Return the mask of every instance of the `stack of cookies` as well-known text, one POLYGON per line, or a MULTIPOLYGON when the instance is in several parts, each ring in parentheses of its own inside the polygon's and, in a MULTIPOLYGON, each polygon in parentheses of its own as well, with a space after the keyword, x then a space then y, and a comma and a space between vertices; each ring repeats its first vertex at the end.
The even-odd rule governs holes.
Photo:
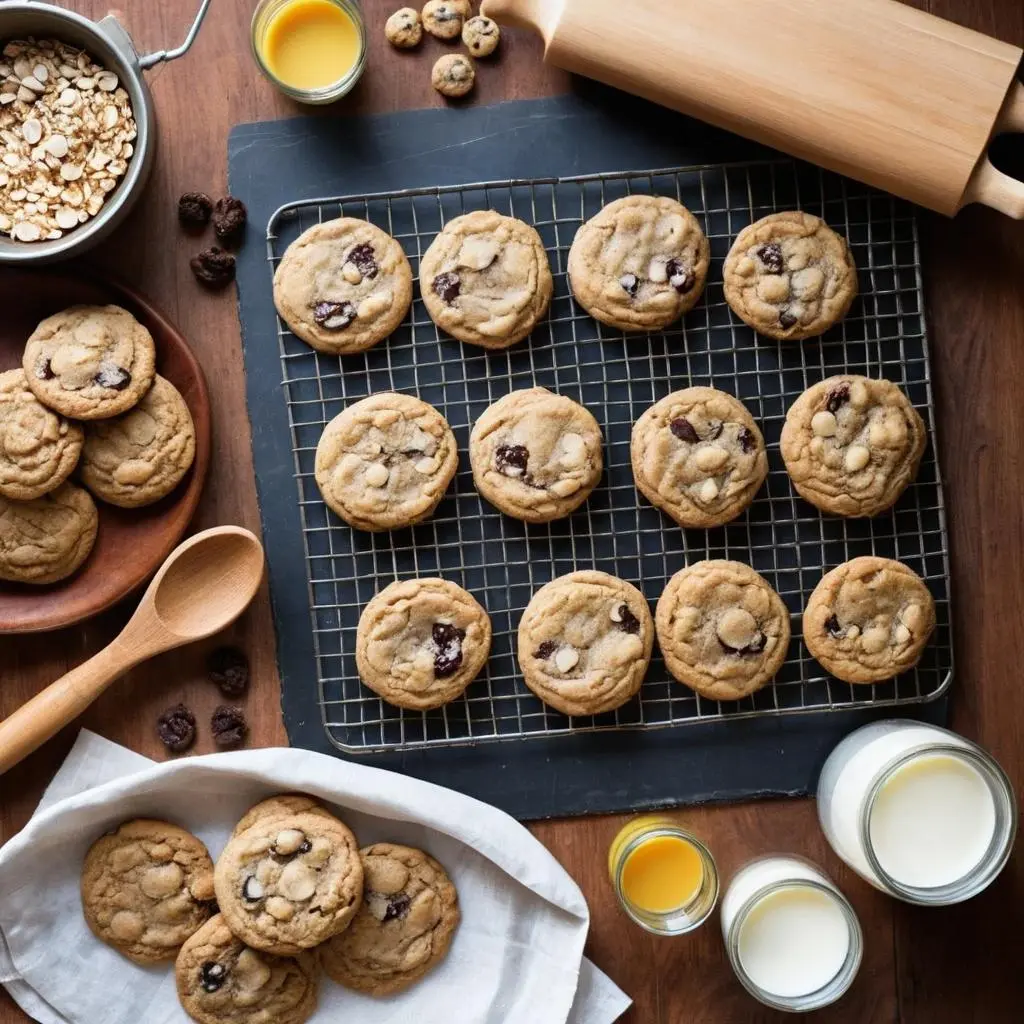
POLYGON ((421 850, 386 842, 360 848, 348 827, 313 798, 290 793, 262 801, 242 816, 215 865, 199 838, 168 822, 144 819, 130 821, 94 842, 85 859, 81 891, 85 919, 96 936, 136 963, 146 966, 176 959, 177 990, 183 1007, 199 1024, 235 1024, 243 1020, 259 1024, 301 1024, 315 1012, 321 971, 346 988, 378 997, 398 993, 418 981, 445 957, 460 920, 457 892, 440 864, 421 850))
POLYGON ((75 306, 42 321, 27 341, 22 368, 0 373, 0 580, 44 585, 68 578, 87 560, 96 540, 99 519, 93 498, 129 510, 155 503, 171 492, 191 467, 195 454, 195 429, 188 409, 180 393, 155 371, 156 354, 152 335, 127 310, 112 306, 75 306), (84 488, 69 481, 74 473, 84 488))

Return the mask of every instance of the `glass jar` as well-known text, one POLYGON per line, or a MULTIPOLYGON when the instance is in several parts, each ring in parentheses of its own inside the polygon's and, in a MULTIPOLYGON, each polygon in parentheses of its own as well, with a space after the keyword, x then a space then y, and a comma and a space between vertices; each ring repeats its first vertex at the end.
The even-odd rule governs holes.
POLYGON ((682 935, 699 927, 712 913, 719 894, 719 876, 713 857, 704 844, 669 818, 661 816, 642 816, 626 824, 613 841, 609 851, 609 876, 618 901, 629 917, 650 933, 662 936, 682 935))
POLYGON ((745 865, 732 879, 722 900, 721 915, 723 935, 730 963, 744 988, 760 1002, 777 1009, 800 1013, 831 1005, 847 991, 856 976, 863 954, 863 935, 855 911, 834 883, 813 863, 789 854, 758 858, 745 865))
POLYGON ((947 730, 929 724, 905 720, 887 720, 862 727, 841 741, 827 760, 819 780, 817 802, 820 824, 834 850, 847 864, 878 889, 912 904, 946 905, 964 901, 982 891, 999 874, 1009 858, 1017 828, 1017 808, 1009 780, 996 762, 980 747, 947 730))
POLYGON ((367 38, 365 22, 359 4, 352 0, 260 0, 255 9, 251 24, 251 47, 256 62, 261 71, 282 93, 299 102, 316 105, 331 103, 345 95, 352 89, 363 73, 367 57, 367 38), (334 10, 345 37, 351 32, 351 38, 341 39, 342 44, 351 47, 353 56, 347 69, 338 68, 338 77, 317 85, 305 85, 287 80, 275 63, 268 48, 280 43, 280 38, 293 32, 296 46, 301 48, 303 41, 310 47, 309 60, 302 62, 308 67, 340 51, 341 46, 332 45, 332 40, 322 29, 312 32, 309 25, 302 26, 300 19, 303 12, 318 9, 322 12, 334 10), (287 18, 292 18, 291 27, 286 24, 287 18))

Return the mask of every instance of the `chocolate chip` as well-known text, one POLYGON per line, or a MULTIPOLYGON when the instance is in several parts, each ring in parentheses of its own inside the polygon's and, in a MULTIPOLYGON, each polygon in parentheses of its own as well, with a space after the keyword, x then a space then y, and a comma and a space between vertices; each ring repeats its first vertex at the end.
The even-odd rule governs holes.
POLYGON ((223 241, 231 241, 236 239, 243 233, 247 220, 247 211, 243 202, 235 197, 231 196, 225 196, 217 201, 213 209, 212 218, 215 232, 218 238, 223 241))
POLYGON ((846 634, 842 628, 836 615, 832 613, 824 623, 825 631, 834 639, 840 639, 846 634))
POLYGON ((362 244, 355 247, 349 252, 346 262, 352 262, 363 277, 371 280, 377 276, 379 269, 374 253, 373 247, 369 244, 362 244))
POLYGON ((734 648, 727 644, 719 637, 719 643, 722 648, 728 652, 740 656, 749 656, 760 654, 766 646, 767 638, 763 632, 759 631, 750 643, 741 648, 734 648))
POLYGON ((788 329, 797 324, 798 320, 794 315, 787 310, 782 310, 779 315, 779 320, 780 326, 784 329, 788 329))
POLYGON ((769 272, 773 274, 781 274, 784 269, 783 257, 781 248, 778 243, 773 242, 764 245, 759 248, 756 253, 758 258, 769 272))
POLYGON ((640 282, 638 276, 629 272, 620 277, 619 284, 631 297, 635 297, 638 291, 640 282))
POLYGON ((224 251, 215 245, 202 251, 191 259, 190 266, 195 277, 203 285, 212 289, 219 289, 227 286, 236 278, 236 261, 234 255, 224 251))
POLYGON ((756 440, 752 431, 748 428, 744 426, 739 431, 737 439, 740 445, 741 449, 744 453, 749 453, 756 448, 756 440))
POLYGON ((434 279, 432 287, 435 293, 448 305, 452 305, 459 295, 461 288, 461 282, 458 274, 447 272, 437 275, 434 279))
POLYGON ((357 313, 353 303, 346 301, 339 303, 325 301, 317 303, 314 307, 314 320, 321 327, 328 330, 338 330, 346 328, 357 318, 357 313))
POLYGON ((433 624, 432 631, 432 640, 436 650, 434 661, 434 672, 436 677, 443 678, 455 674, 463 663, 463 653, 462 642, 465 638, 466 634, 465 630, 460 629, 451 624, 438 622, 433 624))
POLYGON ((216 708, 211 719, 211 728, 215 741, 218 746, 227 748, 237 746, 243 742, 248 730, 246 720, 242 709, 234 706, 222 705, 216 708))
POLYGON ((185 227, 191 229, 200 229, 205 227, 209 222, 213 208, 213 203, 210 197, 202 192, 187 192, 180 197, 178 203, 178 217, 181 224, 185 227))
POLYGON ((258 903, 264 898, 265 894, 263 886, 255 876, 249 876, 243 884, 242 891, 242 896, 245 901, 249 903, 258 903))
POLYGON ((528 463, 529 455, 527 448, 522 445, 500 445, 495 452, 495 466, 499 473, 511 477, 525 477, 528 463))
POLYGON ((623 631, 629 634, 639 634, 641 626, 639 619, 633 614, 627 605, 623 603, 618 610, 621 621, 619 623, 619 628, 623 631))
POLYGON ((312 847, 311 841, 307 837, 303 842, 299 848, 298 854, 305 854, 311 851, 312 847))
POLYGON ((210 993, 218 991, 227 980, 228 974, 226 967, 214 961, 208 961, 203 963, 200 969, 200 984, 205 992, 210 993))
POLYGON ((383 921, 384 922, 395 919, 403 918, 407 916, 411 903, 411 897, 403 892, 394 895, 386 896, 387 904, 383 921))
POLYGON ((35 374, 38 379, 43 380, 51 380, 55 378, 55 373, 53 372, 51 360, 48 358, 40 358, 37 362, 35 369, 35 374))
POLYGON ((196 737, 196 720, 191 710, 183 704, 179 703, 165 711, 157 720, 157 732, 160 739, 169 750, 175 753, 179 753, 191 747, 196 737))
POLYGON ((850 393, 850 385, 847 383, 843 383, 830 390, 827 397, 826 406, 827 410, 834 414, 838 411, 840 407, 849 401, 850 393))
POLYGON ((557 650, 558 646, 557 642, 550 640, 542 642, 534 653, 534 657, 540 660, 547 660, 557 650))
POLYGON ((671 433, 677 438, 688 443, 698 443, 700 439, 696 430, 688 419, 681 417, 671 421, 670 426, 671 433))
POLYGON ((671 286, 680 294, 685 294, 692 290, 696 281, 695 275, 690 271, 677 259, 673 258, 666 263, 666 270, 671 286))
POLYGON ((238 697, 247 691, 249 680, 249 662, 244 652, 232 647, 222 647, 213 651, 208 657, 207 666, 210 679, 227 697, 238 697))
POLYGON ((102 362, 94 378, 96 384, 109 390, 121 391, 127 388, 133 379, 131 373, 114 363, 102 362))

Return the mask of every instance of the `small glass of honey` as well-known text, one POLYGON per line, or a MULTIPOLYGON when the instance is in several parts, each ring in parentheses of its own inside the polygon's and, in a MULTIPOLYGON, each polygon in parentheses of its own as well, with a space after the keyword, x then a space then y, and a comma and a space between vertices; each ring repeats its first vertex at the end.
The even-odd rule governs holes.
POLYGON ((289 97, 306 104, 327 104, 350 92, 365 68, 367 45, 365 24, 358 5, 354 0, 260 0, 252 19, 252 50, 257 63, 264 75, 289 97))
POLYGON ((719 895, 719 876, 713 857, 704 844, 669 818, 661 816, 642 816, 627 823, 614 839, 609 851, 609 875, 618 900, 629 917, 647 931, 660 936, 682 935, 699 927, 712 913, 719 895))

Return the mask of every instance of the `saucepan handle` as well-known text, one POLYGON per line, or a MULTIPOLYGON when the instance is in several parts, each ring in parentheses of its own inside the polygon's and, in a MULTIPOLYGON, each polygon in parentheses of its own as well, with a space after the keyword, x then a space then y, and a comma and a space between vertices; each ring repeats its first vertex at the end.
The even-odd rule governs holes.
MULTIPOLYGON (((1024 182, 998 170, 986 156, 979 162, 972 175, 960 206, 977 203, 989 206, 1015 219, 1024 220, 1024 182)), ((1024 84, 1016 80, 1010 91, 994 127, 993 135, 1012 133, 1024 133, 1024 84)))
POLYGON ((184 55, 191 47, 198 33, 209 8, 211 0, 202 0, 200 7, 182 44, 172 50, 162 50, 138 58, 140 69, 145 70, 163 62, 174 60, 184 55))

